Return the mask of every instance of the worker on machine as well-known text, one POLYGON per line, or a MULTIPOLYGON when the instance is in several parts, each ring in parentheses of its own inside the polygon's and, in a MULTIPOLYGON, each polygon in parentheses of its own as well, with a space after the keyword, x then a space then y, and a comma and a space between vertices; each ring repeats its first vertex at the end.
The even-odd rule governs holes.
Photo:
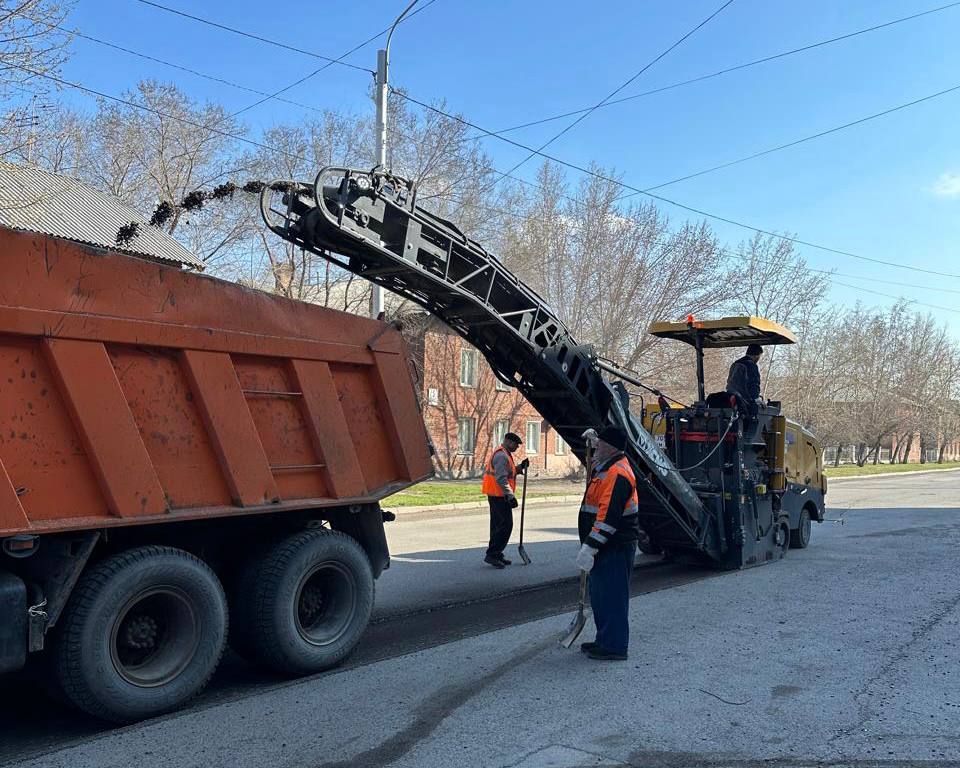
POLYGON ((595 641, 581 644, 581 650, 594 660, 627 660, 629 635, 628 616, 630 584, 639 533, 638 518, 638 499, 635 475, 625 454, 626 434, 617 427, 609 426, 594 434, 596 446, 591 469, 591 478, 580 509, 578 523, 581 545, 576 561, 578 568, 589 574, 589 591, 596 631, 595 641))
POLYGON ((483 477, 481 490, 487 496, 490 513, 490 536, 484 562, 500 570, 511 564, 510 560, 505 558, 503 553, 512 533, 513 525, 513 510, 518 504, 515 494, 517 473, 525 473, 529 466, 529 460, 525 459, 518 465, 514 463, 513 455, 522 443, 521 437, 509 431, 504 437, 501 445, 496 448, 487 462, 483 477))
POLYGON ((763 347, 757 344, 750 344, 747 348, 745 355, 734 362, 730 367, 726 387, 726 391, 736 396, 739 406, 747 416, 753 417, 757 416, 757 402, 761 394, 761 379, 758 363, 763 353, 763 347))

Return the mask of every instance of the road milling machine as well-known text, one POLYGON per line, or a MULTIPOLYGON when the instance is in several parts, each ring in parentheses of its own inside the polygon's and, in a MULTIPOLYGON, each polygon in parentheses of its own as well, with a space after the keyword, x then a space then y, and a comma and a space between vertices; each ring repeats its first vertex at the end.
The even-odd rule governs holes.
POLYGON ((795 425, 790 430, 776 401, 741 409, 728 393, 705 394, 702 355, 707 348, 794 343, 794 335, 778 324, 752 317, 653 324, 651 333, 693 345, 696 353, 699 400, 688 406, 673 408, 661 397, 659 412, 638 416, 631 411, 627 384, 645 386, 625 371, 599 357, 591 346, 578 343, 547 303, 489 252, 451 223, 418 206, 415 184, 388 172, 326 167, 311 182, 279 181, 264 187, 260 203, 265 222, 276 235, 425 308, 482 353, 501 382, 519 390, 584 461, 584 430, 615 424, 628 434, 627 453, 637 477, 640 521, 649 549, 662 551, 670 557, 726 569, 749 567, 779 559, 790 546, 807 546, 812 520, 822 520, 825 487, 818 460, 788 468, 788 436, 792 434, 797 447, 819 449, 813 437, 795 425))

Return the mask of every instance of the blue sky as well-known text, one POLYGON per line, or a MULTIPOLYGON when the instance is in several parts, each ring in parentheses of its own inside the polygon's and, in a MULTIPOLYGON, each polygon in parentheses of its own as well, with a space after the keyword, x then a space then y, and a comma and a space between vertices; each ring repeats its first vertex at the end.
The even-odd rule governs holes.
MULTIPOLYGON (((960 6, 855 38, 672 91, 597 110, 546 151, 582 166, 594 161, 617 171, 633 186, 647 187, 841 124, 960 84, 960 6)), ((862 255, 960 275, 960 95, 959 91, 831 136, 659 190, 659 194, 723 216, 862 255)), ((478 124, 495 129, 594 104, 718 7, 721 0, 639 0, 588 4, 563 0, 438 0, 398 30, 393 43, 391 80, 424 101, 440 98, 478 124)), ((622 95, 646 90, 946 4, 948 0, 739 0, 634 82, 622 95)), ((323 65, 315 59, 248 40, 127 0, 80 0, 69 22, 83 32, 265 91, 275 90, 323 65)), ((264 3, 260 0, 163 0, 166 4, 325 55, 337 56, 389 25, 405 1, 264 3)), ((175 82, 192 97, 213 99, 238 110, 256 97, 78 39, 65 77, 116 95, 146 76, 175 82)), ((955 310, 933 310, 960 337, 960 280, 878 265, 804 248, 810 266, 842 272, 842 282, 955 310)), ((352 107, 364 118, 373 112, 366 95, 370 75, 334 65, 286 95, 319 107, 352 107)), ((271 101, 243 115, 253 135, 274 122, 297 119, 297 109, 271 101)), ((892 299, 835 285, 830 298, 841 304, 889 305, 892 299)), ((497 167, 506 170, 525 154, 491 138, 485 144, 497 167)), ((508 135, 536 147, 567 123, 561 120, 508 135)), ((350 62, 374 68, 377 44, 372 44, 350 57, 350 62)), ((733 245, 749 233, 714 221, 720 238, 733 245)), ((531 160, 517 174, 532 179, 537 163, 531 160)), ((690 214, 663 206, 677 222, 690 214)))

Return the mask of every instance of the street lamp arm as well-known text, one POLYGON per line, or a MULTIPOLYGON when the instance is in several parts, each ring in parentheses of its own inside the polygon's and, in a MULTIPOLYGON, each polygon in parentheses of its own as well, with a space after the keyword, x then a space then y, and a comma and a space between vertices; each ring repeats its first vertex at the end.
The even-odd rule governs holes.
POLYGON ((389 53, 392 36, 396 27, 407 15, 420 0, 412 0, 400 15, 396 18, 388 33, 385 48, 389 62, 389 53))

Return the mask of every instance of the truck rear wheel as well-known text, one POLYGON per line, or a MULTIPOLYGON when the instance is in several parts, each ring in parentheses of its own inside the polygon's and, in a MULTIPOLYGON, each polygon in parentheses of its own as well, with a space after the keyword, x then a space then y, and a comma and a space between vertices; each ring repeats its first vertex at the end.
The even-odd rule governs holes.
POLYGON ((238 652, 274 670, 288 674, 307 674, 332 667, 348 656, 359 642, 372 614, 375 587, 371 566, 364 551, 354 539, 342 533, 324 530, 311 530, 290 536, 266 552, 247 568, 237 583, 231 643, 238 652))
POLYGON ((790 547, 800 549, 807 548, 810 542, 812 525, 810 511, 805 507, 801 512, 797 529, 791 530, 790 547))
POLYGON ((215 671, 225 647, 227 632, 227 603, 218 578, 205 563, 185 551, 169 547, 149 546, 124 551, 98 564, 82 577, 71 597, 56 633, 54 660, 57 682, 69 701, 93 716, 120 723, 131 722, 175 709, 203 689, 215 671))

